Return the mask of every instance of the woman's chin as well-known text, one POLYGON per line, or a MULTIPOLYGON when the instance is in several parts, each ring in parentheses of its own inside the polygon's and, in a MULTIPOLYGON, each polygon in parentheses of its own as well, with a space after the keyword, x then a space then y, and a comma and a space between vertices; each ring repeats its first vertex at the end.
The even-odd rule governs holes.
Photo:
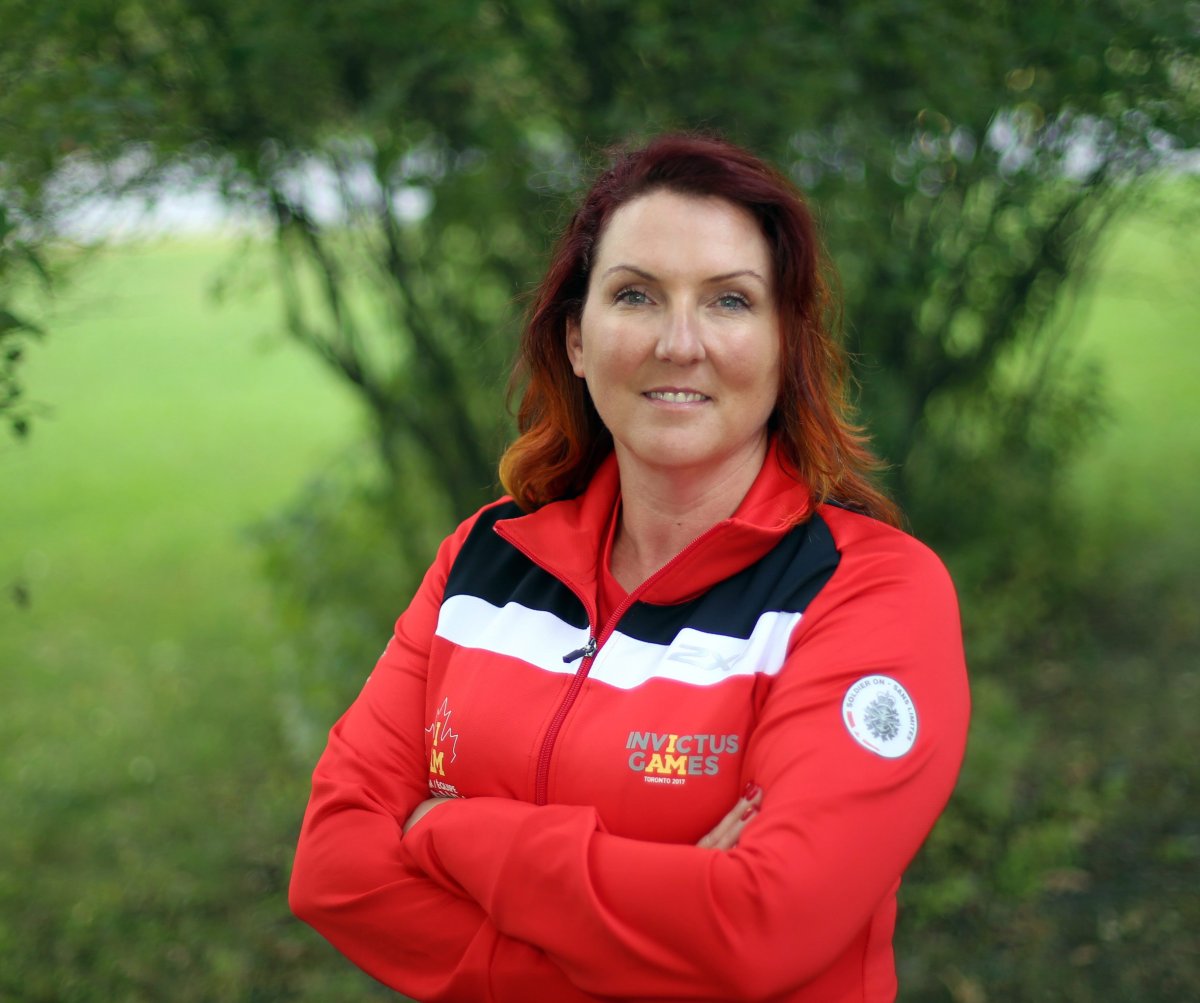
POLYGON ((740 443, 722 442, 719 438, 700 430, 670 433, 640 437, 631 442, 616 441, 617 458, 624 476, 639 470, 664 475, 675 473, 689 478, 707 473, 719 478, 726 471, 751 462, 757 471, 765 454, 766 434, 765 428, 761 435, 740 443))

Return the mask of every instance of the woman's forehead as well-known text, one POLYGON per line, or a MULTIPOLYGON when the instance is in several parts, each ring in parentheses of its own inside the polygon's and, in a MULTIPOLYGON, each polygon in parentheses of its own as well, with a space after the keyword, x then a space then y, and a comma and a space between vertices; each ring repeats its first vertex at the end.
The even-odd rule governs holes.
POLYGON ((602 233, 593 264, 593 278, 623 264, 656 274, 658 270, 679 271, 715 276, 748 271, 769 275, 772 261, 771 250, 755 217, 744 207, 721 197, 692 195, 659 189, 633 199, 616 210, 602 233))

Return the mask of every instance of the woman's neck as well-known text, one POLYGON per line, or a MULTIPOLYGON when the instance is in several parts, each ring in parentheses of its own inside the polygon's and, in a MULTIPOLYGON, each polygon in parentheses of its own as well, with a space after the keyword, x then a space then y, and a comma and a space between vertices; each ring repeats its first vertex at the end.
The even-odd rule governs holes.
POLYGON ((667 563, 699 536, 735 512, 757 477, 766 454, 766 436, 760 448, 744 454, 726 468, 699 472, 649 469, 633 463, 622 463, 619 451, 622 506, 613 546, 611 572, 618 583, 630 592, 667 563))

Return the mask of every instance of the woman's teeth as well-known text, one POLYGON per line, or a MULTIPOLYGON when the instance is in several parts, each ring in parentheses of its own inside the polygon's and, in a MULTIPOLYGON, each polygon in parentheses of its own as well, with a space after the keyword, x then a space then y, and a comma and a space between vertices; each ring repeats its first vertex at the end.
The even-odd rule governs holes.
POLYGON ((646 395, 652 399, 656 399, 672 403, 688 403, 699 402, 707 399, 705 395, 697 392, 683 392, 651 391, 646 395))

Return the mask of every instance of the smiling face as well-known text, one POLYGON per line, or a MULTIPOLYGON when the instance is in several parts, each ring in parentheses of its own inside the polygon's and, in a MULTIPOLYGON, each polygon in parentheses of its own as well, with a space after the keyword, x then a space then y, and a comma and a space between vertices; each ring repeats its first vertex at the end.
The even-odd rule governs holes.
POLYGON ((767 422, 778 399, 780 340, 770 249, 754 217, 740 206, 720 198, 694 197, 660 189, 629 202, 615 212, 600 240, 580 321, 568 324, 567 349, 575 374, 585 380, 594 405, 612 435, 624 484, 632 474, 674 474, 719 479, 750 466, 756 473, 766 452, 767 422))

